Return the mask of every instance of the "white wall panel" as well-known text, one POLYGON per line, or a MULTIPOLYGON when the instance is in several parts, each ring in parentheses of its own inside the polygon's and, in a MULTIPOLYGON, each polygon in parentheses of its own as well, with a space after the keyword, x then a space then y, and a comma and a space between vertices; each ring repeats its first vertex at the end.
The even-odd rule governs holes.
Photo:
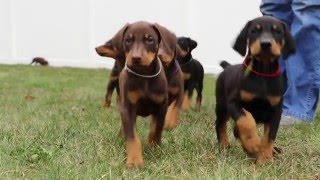
POLYGON ((222 69, 217 65, 221 59, 225 59, 237 64, 242 61, 241 57, 231 49, 231 44, 234 39, 246 22, 250 19, 260 15, 259 10, 259 0, 238 1, 184 0, 163 0, 159 1, 141 0, 119 0, 115 1, 107 0, 0 0, 0 63, 29 63, 34 56, 42 56, 48 59, 51 65, 58 66, 103 67, 111 67, 114 61, 112 59, 99 57, 95 52, 94 48, 108 40, 126 23, 141 20, 160 23, 175 32, 177 36, 189 36, 199 42, 198 46, 194 51, 194 57, 201 61, 205 68, 206 72, 218 72, 222 69))

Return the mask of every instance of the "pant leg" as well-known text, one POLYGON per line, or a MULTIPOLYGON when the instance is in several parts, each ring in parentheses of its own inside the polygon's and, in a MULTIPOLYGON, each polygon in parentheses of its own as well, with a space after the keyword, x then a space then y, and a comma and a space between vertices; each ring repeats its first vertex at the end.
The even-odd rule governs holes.
POLYGON ((278 19, 282 20, 284 22, 290 27, 293 17, 292 7, 291 9, 292 0, 262 0, 261 4, 260 5, 260 10, 263 15, 267 15, 275 17, 278 19))
POLYGON ((287 78, 287 89, 284 95, 283 106, 283 114, 294 117, 301 120, 312 121, 314 118, 319 96, 320 78, 320 0, 293 0, 292 4, 292 8, 294 15, 291 27, 291 32, 295 40, 297 48, 297 52, 293 55, 288 57, 285 61, 285 65, 287 78))

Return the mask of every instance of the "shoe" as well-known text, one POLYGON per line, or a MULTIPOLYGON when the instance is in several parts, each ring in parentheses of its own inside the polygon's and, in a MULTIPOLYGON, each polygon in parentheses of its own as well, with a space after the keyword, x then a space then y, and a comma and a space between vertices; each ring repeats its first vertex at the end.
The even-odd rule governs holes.
POLYGON ((281 116, 280 125, 288 125, 302 123, 303 121, 303 120, 288 116, 284 115, 281 116))

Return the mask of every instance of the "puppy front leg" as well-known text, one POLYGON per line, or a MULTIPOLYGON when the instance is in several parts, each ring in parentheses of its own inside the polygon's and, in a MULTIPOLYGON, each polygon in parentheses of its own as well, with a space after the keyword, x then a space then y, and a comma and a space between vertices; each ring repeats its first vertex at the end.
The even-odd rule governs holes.
POLYGON ((236 131, 239 138, 243 148, 250 156, 252 156, 256 157, 259 151, 260 142, 260 138, 257 132, 256 125, 256 123, 251 113, 245 110, 246 109, 241 109, 240 106, 236 106, 235 103, 233 106, 229 107, 229 111, 232 118, 236 120, 235 129, 235 133, 236 131))
POLYGON ((272 118, 268 124, 264 124, 264 134, 262 138, 261 143, 259 150, 259 153, 257 158, 257 162, 258 164, 262 164, 269 160, 272 161, 273 161, 273 154, 274 144, 276 137, 277 132, 278 130, 281 117, 281 108, 279 107, 280 108, 276 108, 274 116, 272 118))
POLYGON ((128 168, 132 168, 136 166, 140 168, 143 166, 142 149, 141 142, 139 137, 136 132, 135 127, 136 117, 135 108, 131 106, 132 107, 123 107, 121 108, 121 112, 122 126, 126 140, 127 158, 126 167, 128 168))
POLYGON ((167 103, 164 103, 157 113, 152 115, 152 119, 150 131, 149 136, 148 143, 152 145, 160 145, 161 143, 162 132, 163 130, 164 124, 167 108, 167 103))

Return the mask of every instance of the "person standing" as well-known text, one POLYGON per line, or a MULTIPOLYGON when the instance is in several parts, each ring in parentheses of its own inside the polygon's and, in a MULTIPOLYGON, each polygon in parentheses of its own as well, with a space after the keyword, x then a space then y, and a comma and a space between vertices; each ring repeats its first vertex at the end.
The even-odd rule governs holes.
POLYGON ((283 98, 283 111, 281 121, 282 125, 300 122, 313 122, 319 98, 320 78, 320 0, 262 0, 260 7, 261 14, 272 16, 281 20, 287 24, 295 41, 297 50, 296 53, 282 60, 282 71, 284 74, 286 90, 285 90, 283 98))

